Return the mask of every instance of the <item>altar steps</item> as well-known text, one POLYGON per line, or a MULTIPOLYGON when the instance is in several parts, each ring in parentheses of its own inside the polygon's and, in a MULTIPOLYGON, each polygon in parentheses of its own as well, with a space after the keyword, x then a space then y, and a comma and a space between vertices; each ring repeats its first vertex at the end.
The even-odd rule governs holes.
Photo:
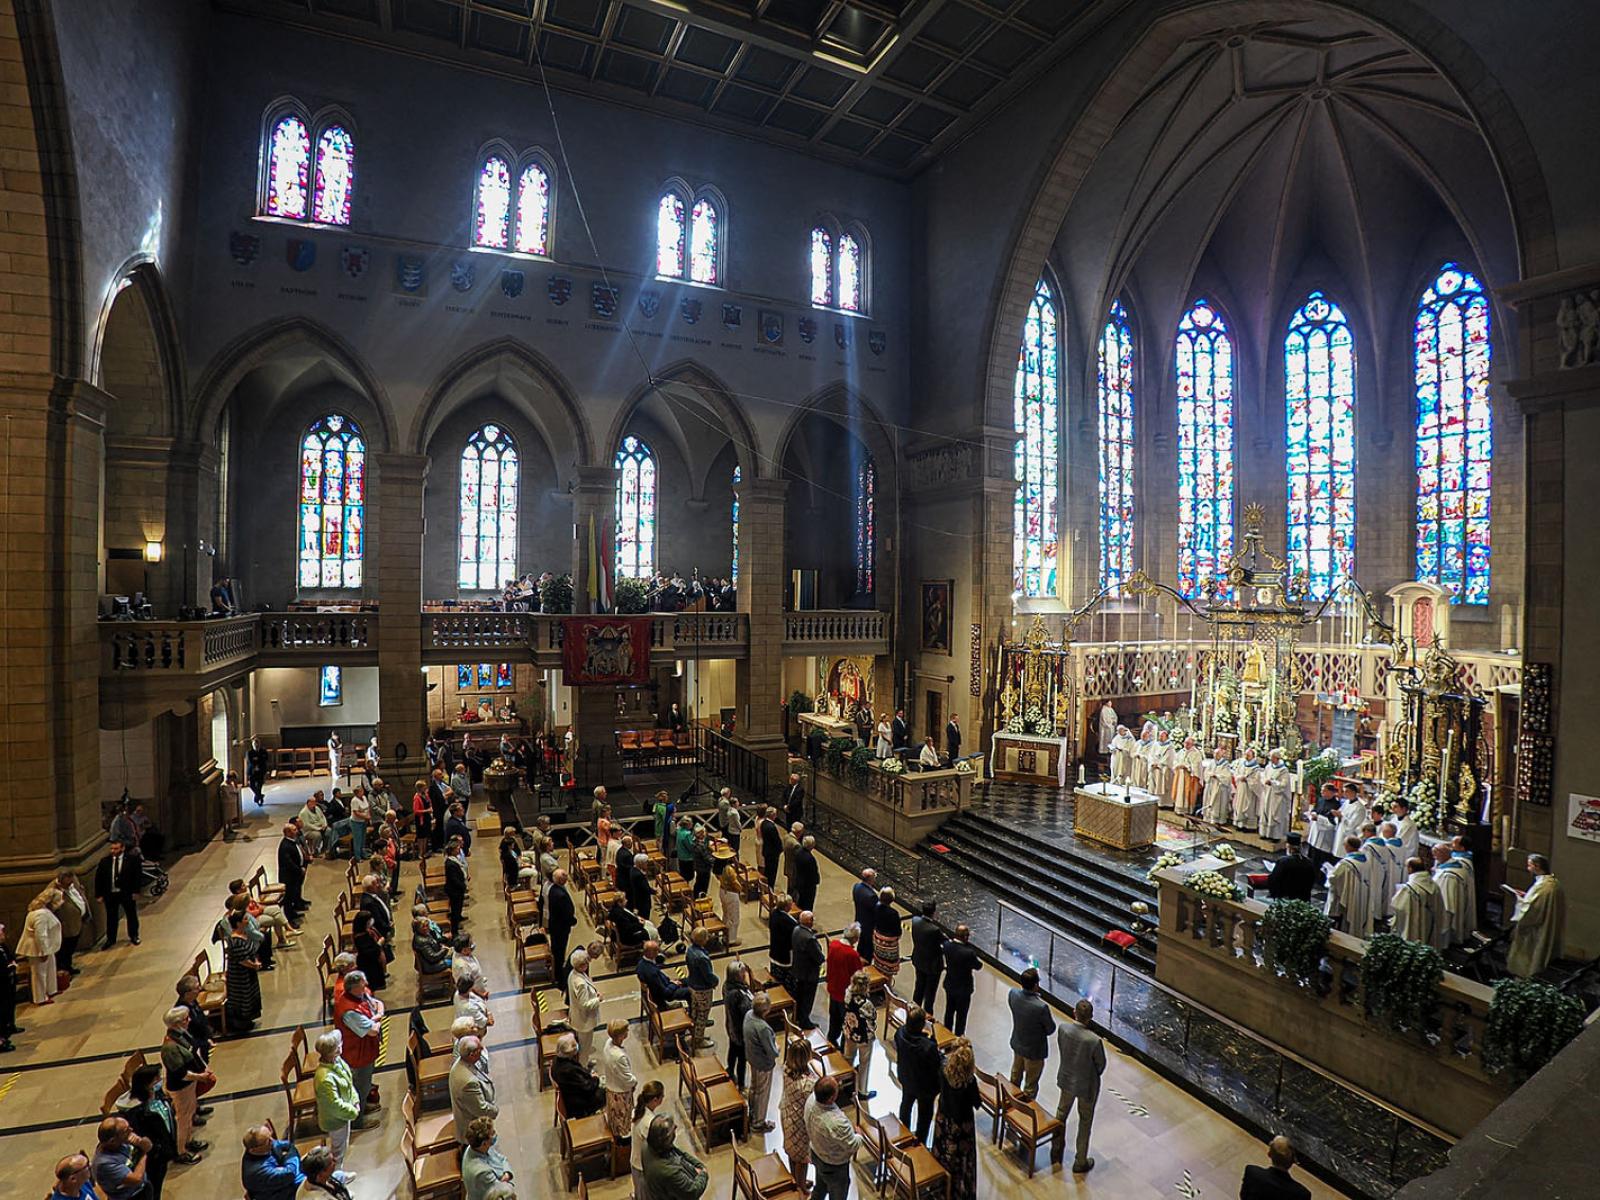
MULTIPOLYGON (((974 811, 959 813, 922 844, 922 851, 983 884, 1008 901, 1043 922, 1101 950, 1104 936, 1112 928, 1132 932, 1131 903, 1142 900, 1151 906, 1146 920, 1153 923, 1157 905, 1157 888, 1111 866, 974 811), (947 848, 943 853, 933 848, 936 844, 947 848)), ((1124 954, 1130 964, 1153 974, 1156 945, 1153 930, 1135 934, 1136 941, 1124 954)))

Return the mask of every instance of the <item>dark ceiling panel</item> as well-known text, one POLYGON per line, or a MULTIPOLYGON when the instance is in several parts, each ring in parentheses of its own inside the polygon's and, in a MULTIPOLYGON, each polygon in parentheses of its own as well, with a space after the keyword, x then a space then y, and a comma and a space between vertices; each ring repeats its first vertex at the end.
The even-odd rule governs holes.
POLYGON ((947 111, 928 105, 919 105, 900 120, 896 127, 897 132, 905 133, 931 141, 946 129, 957 118, 947 111))
POLYGON ((775 99, 768 94, 735 85, 727 85, 712 107, 712 112, 759 125, 775 105, 775 99))
POLYGON ((610 0, 548 0, 545 18, 545 23, 596 36, 601 32, 610 0))
POLYGON ((868 89, 856 103, 850 107, 850 112, 854 115, 883 124, 887 124, 906 108, 910 101, 898 94, 882 88, 874 87, 868 89))
POLYGON ((578 39, 555 33, 547 30, 538 39, 539 56, 547 67, 587 75, 591 67, 595 50, 591 44, 578 39))
POLYGON ((966 5, 952 1, 937 9, 921 30, 920 36, 946 49, 958 54, 964 51, 976 36, 990 26, 992 19, 966 5))
POLYGON ((325 12, 341 16, 372 21, 378 21, 378 0, 317 0, 316 8, 320 12, 325 12))
POLYGON ((510 20, 475 11, 470 18, 468 43, 472 48, 522 61, 526 58, 530 27, 527 23, 510 20))
POLYGON ((826 31, 828 39, 863 57, 870 53, 889 30, 888 22, 851 7, 847 7, 839 12, 826 31))
POLYGON ((868 153, 869 158, 896 168, 904 167, 924 148, 921 144, 910 139, 898 137, 891 133, 884 136, 868 153))
POLYGON ((817 26, 830 5, 829 0, 772 0, 762 14, 762 19, 801 33, 808 37, 814 36, 818 31, 817 26))
POLYGON ((770 126, 794 135, 809 138, 820 128, 827 118, 827 112, 796 103, 786 101, 777 105, 766 123, 770 126))
POLYGON ((1052 33, 1057 32, 1080 13, 1086 6, 1083 0, 1026 0, 1019 9, 1017 15, 1052 33))
POLYGON ((667 18, 624 3, 621 8, 613 29, 612 38, 617 43, 661 55, 665 53, 676 26, 675 22, 667 18))
POLYGON ((996 31, 973 51, 971 60, 1007 75, 1020 66, 1043 46, 1041 42, 1013 27, 1002 27, 996 31))
POLYGON ((716 86, 716 80, 692 71, 669 67, 657 90, 657 95, 702 107, 707 105, 716 86))
POLYGON ((1000 81, 993 76, 966 65, 960 65, 933 90, 935 95, 949 102, 969 108, 976 103, 1000 81))
POLYGON ((926 88, 937 75, 952 61, 921 42, 913 42, 901 48, 895 53, 883 73, 888 78, 911 88, 920 90, 926 88))
POLYGON ((531 18, 536 0, 477 0, 477 6, 496 9, 525 18, 531 18))
POLYGON ((646 91, 652 88, 660 67, 653 60, 617 49, 607 49, 601 55, 598 78, 620 86, 646 91))
POLYGON ((675 54, 676 60, 717 72, 725 71, 732 62, 741 44, 736 40, 691 25, 687 28, 675 54))
POLYGON ((397 0, 394 9, 394 22, 397 29, 457 43, 460 38, 462 9, 443 0, 397 0))
POLYGON ((831 106, 844 96, 851 85, 851 79, 814 67, 809 69, 791 89, 791 94, 816 103, 831 106))
POLYGON ((878 131, 871 126, 848 120, 839 120, 822 136, 822 140, 826 143, 859 153, 869 144, 878 131))
POLYGON ((793 58, 756 46, 750 46, 735 73, 735 78, 774 90, 781 90, 799 68, 799 63, 793 58))

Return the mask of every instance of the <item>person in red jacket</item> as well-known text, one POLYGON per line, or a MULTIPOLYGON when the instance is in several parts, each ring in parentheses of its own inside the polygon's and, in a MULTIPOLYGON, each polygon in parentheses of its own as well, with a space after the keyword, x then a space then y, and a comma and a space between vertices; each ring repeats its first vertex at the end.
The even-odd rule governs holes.
POLYGON ((852 923, 839 938, 830 940, 826 958, 826 980, 829 999, 829 1016, 828 1039, 834 1046, 839 1047, 845 1019, 845 1002, 851 979, 865 965, 857 949, 861 933, 861 925, 852 923))
POLYGON ((379 1122, 376 1112, 380 1106, 374 1095, 373 1076, 380 1051, 384 1004, 370 991, 365 974, 353 969, 344 976, 344 986, 336 993, 334 1001, 334 1024, 343 1037, 343 1057, 351 1068, 357 1092, 362 1098, 362 1114, 354 1127, 360 1129, 371 1128, 379 1122))

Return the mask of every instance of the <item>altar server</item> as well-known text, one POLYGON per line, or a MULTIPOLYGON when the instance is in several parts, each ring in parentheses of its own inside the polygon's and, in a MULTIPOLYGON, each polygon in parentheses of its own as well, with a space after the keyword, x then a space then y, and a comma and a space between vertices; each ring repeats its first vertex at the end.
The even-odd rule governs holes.
POLYGON ((1149 779, 1146 787, 1158 797, 1158 802, 1162 807, 1171 806, 1170 783, 1173 766, 1173 756, 1175 748, 1166 729, 1159 729, 1149 759, 1149 779))
POLYGON ((1290 817, 1290 799, 1293 786, 1293 774, 1283 759, 1283 749, 1275 747, 1269 753, 1268 762, 1259 774, 1261 801, 1258 823, 1258 835, 1273 842, 1281 841, 1288 832, 1290 817))
POLYGON ((1256 786, 1257 780, 1263 765, 1257 757, 1255 746, 1246 748, 1243 758, 1232 763, 1233 796, 1232 807, 1232 825, 1244 829, 1257 825, 1259 808, 1256 786))
POLYGON ((1393 921, 1392 932, 1403 938, 1424 943, 1441 950, 1446 949, 1447 917, 1441 892, 1421 859, 1414 857, 1407 862, 1408 879, 1397 888, 1392 900, 1393 921))
POLYGON ((1527 978, 1538 974, 1560 950, 1564 925, 1565 901, 1559 883, 1550 872, 1549 862, 1543 855, 1533 854, 1528 857, 1528 869, 1535 879, 1526 892, 1519 893, 1512 919, 1513 929, 1506 965, 1511 974, 1527 978))
POLYGON ((1402 798, 1394 801, 1392 807, 1392 818, 1396 827, 1396 835, 1399 840, 1402 860, 1408 862, 1413 858, 1419 857, 1420 834, 1416 823, 1410 815, 1409 802, 1402 798))
POLYGON ((1218 825, 1226 824, 1231 814, 1232 782, 1232 765, 1224 747, 1218 746, 1213 751, 1213 757, 1207 761, 1204 773, 1205 787, 1204 793, 1203 816, 1206 821, 1218 825))
POLYGON ((1451 857, 1449 847, 1443 843, 1436 843, 1431 850, 1435 862, 1433 877, 1441 892, 1447 916, 1446 946, 1453 945, 1470 940, 1476 925, 1476 916, 1469 889, 1471 870, 1470 864, 1451 857))
POLYGON ((1343 843, 1344 854, 1329 877, 1326 911, 1337 927, 1349 935, 1365 939, 1371 936, 1372 928, 1371 886, 1368 860, 1357 837, 1349 836, 1343 843))
POLYGON ((1340 808, 1338 821, 1336 825, 1335 854, 1342 857, 1347 839, 1354 837, 1358 839, 1358 845, 1362 826, 1370 819, 1367 806, 1357 793, 1352 793, 1340 808))
POLYGON ((1401 863, 1391 855, 1388 846, 1373 823, 1369 822, 1362 829, 1362 850, 1371 865, 1370 876, 1373 920, 1376 925, 1388 918, 1393 895, 1403 880, 1401 863))
POLYGON ((1175 751, 1173 763, 1172 793, 1174 806, 1180 813, 1189 814, 1197 811, 1205 778, 1206 760, 1194 737, 1185 737, 1182 747, 1175 751))
POLYGON ((1308 857, 1319 866, 1336 861, 1334 853, 1335 841, 1335 827, 1333 821, 1318 807, 1314 805, 1305 812, 1306 833, 1305 838, 1309 850, 1308 857))
POLYGON ((1131 780, 1134 786, 1143 789, 1149 788, 1150 766, 1156 743, 1153 723, 1147 722, 1135 748, 1131 769, 1131 780))
POLYGON ((1132 774, 1137 744, 1127 726, 1119 725, 1111 744, 1111 761, 1110 766, 1112 781, 1119 783, 1128 781, 1132 774))

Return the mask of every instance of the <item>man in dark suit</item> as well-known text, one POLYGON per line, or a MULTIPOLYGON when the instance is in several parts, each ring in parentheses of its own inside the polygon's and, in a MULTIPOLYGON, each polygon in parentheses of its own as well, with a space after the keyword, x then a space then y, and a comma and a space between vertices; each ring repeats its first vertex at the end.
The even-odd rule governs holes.
POLYGON ((905 1022, 894 1037, 902 1096, 898 1116, 903 1127, 912 1129, 912 1108, 917 1107, 915 1134, 921 1143, 926 1144, 941 1080, 942 1057, 933 1039, 926 1031, 926 1014, 920 1006, 913 1004, 907 1011, 905 1022))
POLYGON ((551 884, 546 903, 545 928, 557 970, 559 985, 565 993, 570 969, 568 961, 567 947, 571 932, 577 923, 573 899, 567 887, 568 876, 565 869, 557 869, 551 877, 551 884))
POLYGON ((642 919, 649 919, 653 895, 648 868, 651 861, 642 855, 636 855, 627 873, 626 888, 628 899, 628 907, 642 919))
POLYGON ((252 737, 245 759, 246 782, 254 794, 253 798, 258 807, 264 805, 264 787, 268 771, 268 752, 260 746, 257 738, 252 737))
POLYGON ((771 912, 769 926, 769 965, 772 973, 780 984, 789 985, 791 981, 791 963, 794 931, 797 925, 795 905, 792 898, 785 897, 786 903, 781 906, 775 904, 771 912))
POLYGON ((648 993, 652 1003, 659 1009, 690 1000, 691 991, 687 986, 672 979, 659 963, 660 945, 657 941, 646 941, 636 971, 642 986, 648 993))
POLYGON ((796 1005, 796 1022, 803 1031, 816 1028, 812 1015, 821 972, 825 962, 825 953, 813 927, 814 917, 811 911, 802 911, 792 936, 791 975, 793 980, 791 989, 796 1005))
POLYGON ((1298 832, 1291 831, 1287 835, 1286 856, 1275 863, 1267 881, 1267 890, 1272 899, 1291 899, 1310 901, 1314 887, 1323 881, 1322 870, 1301 853, 1302 838, 1298 832))
POLYGON ((387 941, 392 941, 394 933, 392 911, 384 893, 385 890, 376 875, 368 875, 363 880, 363 892, 360 902, 360 908, 369 914, 373 928, 387 941))
POLYGON ((958 715, 953 713, 950 717, 945 727, 946 754, 952 763, 959 757, 961 746, 961 732, 959 724, 958 715))
POLYGON ((814 849, 815 839, 810 836, 805 836, 795 857, 796 871, 796 899, 803 910, 813 908, 820 883, 820 869, 814 849))
POLYGON ((140 944, 140 928, 137 907, 137 893, 142 883, 143 859, 137 847, 129 847, 118 841, 112 841, 96 869, 95 894, 104 906, 106 917, 106 939, 104 944, 108 948, 115 944, 118 932, 120 914, 126 914, 129 939, 135 945, 140 944))
POLYGON ((279 882, 284 888, 283 910, 293 925, 298 928, 305 912, 311 905, 303 898, 303 891, 308 853, 300 838, 297 826, 292 821, 283 827, 283 837, 279 844, 277 857, 279 882))
POLYGON ((911 959, 915 976, 912 1003, 920 1006, 926 1011, 933 1011, 943 965, 942 951, 945 939, 944 931, 934 919, 937 904, 931 899, 923 901, 921 913, 914 916, 911 923, 911 959))
POLYGON ((957 926, 954 937, 945 941, 942 948, 945 970, 945 984, 946 1006, 944 1025, 958 1035, 964 1034, 974 988, 974 975, 982 966, 978 953, 970 943, 970 928, 964 924, 957 926))
POLYGON ((453 934, 459 933, 463 923, 465 901, 467 896, 468 880, 459 840, 453 837, 448 844, 445 862, 445 893, 449 906, 449 917, 453 934))
POLYGON ((861 928, 870 948, 870 942, 875 923, 878 895, 875 869, 868 868, 863 870, 857 883, 853 886, 851 895, 854 908, 854 920, 861 928))
POLYGON ((789 782, 784 794, 783 802, 786 823, 791 826, 804 821, 804 809, 805 793, 798 774, 790 773, 789 782))
POLYGON ((1269 1166, 1249 1165, 1245 1167, 1240 1192, 1240 1200, 1309 1200, 1311 1193, 1306 1187, 1290 1176, 1290 1170, 1295 1162, 1295 1152, 1288 1138, 1279 1135, 1268 1144, 1269 1166))
POLYGON ((903 709, 897 709, 891 724, 891 748, 897 751, 908 748, 910 744, 910 728, 903 709))
POLYGON ((783 832, 776 819, 776 810, 769 805, 758 828, 763 876, 769 888, 774 886, 779 865, 782 855, 782 838, 783 832))
POLYGON ((442 849, 445 835, 444 827, 449 805, 448 793, 444 769, 437 766, 431 774, 427 787, 427 793, 433 818, 431 825, 431 843, 434 850, 442 849))

